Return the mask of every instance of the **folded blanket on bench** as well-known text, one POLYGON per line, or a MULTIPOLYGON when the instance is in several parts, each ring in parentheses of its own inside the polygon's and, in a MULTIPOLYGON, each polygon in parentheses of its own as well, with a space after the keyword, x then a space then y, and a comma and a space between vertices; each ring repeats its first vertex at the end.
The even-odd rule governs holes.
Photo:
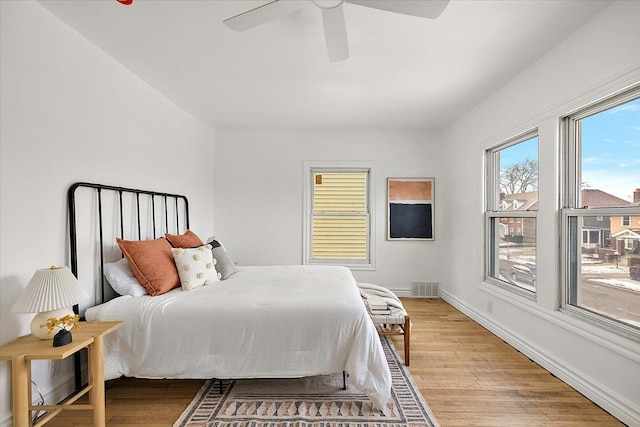
POLYGON ((388 307, 393 307, 405 310, 399 298, 391 291, 383 287, 367 283, 358 283, 358 288, 359 286, 361 296, 366 299, 369 306, 372 310, 379 309, 384 309, 388 307))
POLYGON ((387 309, 390 307, 389 306, 385 298, 376 295, 370 294, 366 294, 365 292, 365 297, 367 300, 370 308, 375 310, 378 309, 387 309))

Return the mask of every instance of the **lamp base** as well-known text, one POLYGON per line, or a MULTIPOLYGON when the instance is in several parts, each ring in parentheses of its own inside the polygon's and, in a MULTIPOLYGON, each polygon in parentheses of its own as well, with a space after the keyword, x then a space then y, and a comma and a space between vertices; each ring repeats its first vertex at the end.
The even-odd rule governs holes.
POLYGON ((52 317, 59 318, 63 317, 67 315, 73 315, 75 314, 71 308, 62 308, 62 309, 47 311, 38 313, 33 319, 31 323, 31 332, 33 336, 42 339, 52 339, 57 331, 55 330, 50 334, 47 333, 48 330, 46 326, 47 319, 52 317), (40 325, 45 325, 41 327, 40 325))

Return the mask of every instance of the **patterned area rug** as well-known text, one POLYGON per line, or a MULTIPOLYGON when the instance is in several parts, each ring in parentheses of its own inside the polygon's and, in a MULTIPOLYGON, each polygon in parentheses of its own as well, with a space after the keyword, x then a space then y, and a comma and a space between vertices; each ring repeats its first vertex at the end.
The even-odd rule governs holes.
POLYGON ((392 399, 384 410, 380 411, 373 408, 366 396, 357 392, 347 383, 347 389, 343 390, 342 373, 338 374, 294 379, 273 379, 227 380, 222 382, 222 395, 219 380, 210 380, 205 383, 189 406, 174 425, 174 427, 413 427, 438 426, 438 423, 390 341, 382 337, 382 343, 389 365, 392 377, 392 399))

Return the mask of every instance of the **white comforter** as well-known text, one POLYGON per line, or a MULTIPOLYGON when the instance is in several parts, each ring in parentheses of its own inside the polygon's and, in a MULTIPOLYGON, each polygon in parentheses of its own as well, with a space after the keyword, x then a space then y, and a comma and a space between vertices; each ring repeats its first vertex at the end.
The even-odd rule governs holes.
POLYGON ((391 380, 389 369, 375 327, 368 316, 353 275, 347 268, 330 266, 268 266, 264 267, 242 267, 226 280, 188 291, 176 289, 164 295, 139 297, 123 296, 87 310, 86 320, 124 320, 124 326, 105 338, 105 378, 112 379, 123 375, 141 378, 235 378, 298 377, 347 371, 351 384, 369 397, 376 408, 382 408, 390 398, 391 380))

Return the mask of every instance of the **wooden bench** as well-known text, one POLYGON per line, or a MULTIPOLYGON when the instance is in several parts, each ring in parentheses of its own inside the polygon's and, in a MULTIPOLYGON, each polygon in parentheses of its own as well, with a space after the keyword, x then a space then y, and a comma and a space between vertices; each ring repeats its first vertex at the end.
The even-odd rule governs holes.
POLYGON ((404 336, 404 362, 407 367, 410 363, 410 332, 411 326, 410 317, 404 308, 399 298, 393 292, 386 288, 376 285, 365 283, 358 283, 363 300, 380 336, 399 335, 404 336), (368 298, 371 295, 384 298, 387 302, 389 309, 387 313, 381 313, 371 309, 368 298))

